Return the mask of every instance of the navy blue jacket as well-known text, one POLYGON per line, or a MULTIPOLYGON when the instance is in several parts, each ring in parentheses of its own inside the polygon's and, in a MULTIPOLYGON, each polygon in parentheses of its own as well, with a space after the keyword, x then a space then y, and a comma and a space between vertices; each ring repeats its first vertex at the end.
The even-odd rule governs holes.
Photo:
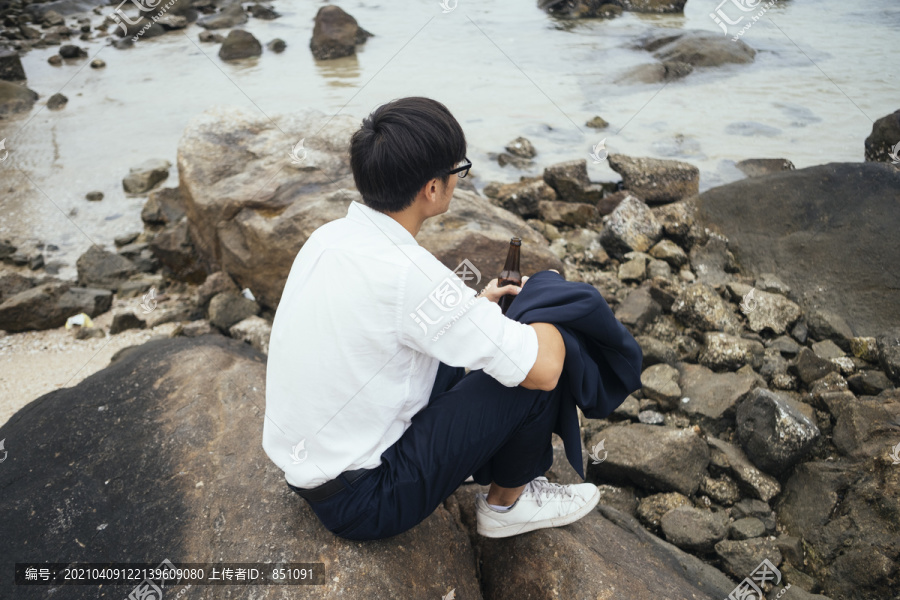
POLYGON ((584 478, 581 435, 575 405, 579 406, 586 417, 598 419, 606 417, 625 400, 629 394, 641 388, 642 350, 632 335, 615 317, 609 306, 598 290, 588 283, 567 281, 559 274, 548 270, 539 272, 530 277, 508 309, 505 316, 523 323, 546 322, 554 324, 562 335, 566 349, 564 368, 557 387, 563 395, 558 420, 553 430, 564 440, 566 455, 576 472, 584 478))

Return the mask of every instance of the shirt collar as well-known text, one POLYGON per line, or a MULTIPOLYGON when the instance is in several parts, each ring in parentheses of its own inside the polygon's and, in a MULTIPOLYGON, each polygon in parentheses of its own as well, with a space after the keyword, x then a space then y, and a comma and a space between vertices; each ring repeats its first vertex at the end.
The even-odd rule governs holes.
POLYGON ((418 245, 418 243, 413 235, 396 220, 386 214, 371 208, 363 203, 353 200, 348 207, 347 218, 351 219, 369 226, 374 226, 379 229, 393 241, 398 244, 407 244, 418 245))

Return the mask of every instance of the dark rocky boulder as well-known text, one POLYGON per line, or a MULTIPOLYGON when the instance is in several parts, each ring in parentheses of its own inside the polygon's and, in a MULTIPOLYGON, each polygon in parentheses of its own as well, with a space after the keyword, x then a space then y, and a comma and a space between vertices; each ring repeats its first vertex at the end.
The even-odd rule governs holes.
POLYGON ((633 193, 651 205, 672 202, 697 194, 699 189, 699 168, 684 162, 644 157, 633 157, 617 154, 609 154, 609 166, 622 176, 625 189, 633 193))
MULTIPOLYGON (((735 583, 713 567, 649 534, 631 517, 605 505, 574 524, 503 539, 484 538, 475 534, 473 494, 483 486, 463 485, 417 527, 391 538, 369 542, 346 541, 327 532, 306 502, 288 490, 281 471, 266 457, 257 437, 264 420, 265 356, 245 343, 215 335, 158 340, 120 350, 108 367, 72 387, 46 394, 21 409, 0 430, 9 454, 0 470, 1 508, 0 537, 18 541, 5 550, 7 561, 89 562, 103 556, 119 562, 208 562, 323 562, 327 572, 323 585, 277 588, 279 597, 440 598, 454 590, 456 597, 481 599, 611 597, 710 600, 726 596, 735 583)), ((104 598, 105 587, 81 585, 55 587, 54 598, 104 598)), ((14 586, 11 576, 0 582, 1 597, 44 598, 48 588, 14 586)), ((245 587, 242 593, 268 598, 276 587, 245 587)))
POLYGON ((729 238, 729 246, 746 274, 756 276, 770 272, 791 283, 794 298, 805 310, 818 306, 842 316, 857 335, 874 336, 895 325, 900 309, 900 255, 900 213, 897 209, 897 191, 900 187, 900 171, 891 165, 878 163, 833 163, 742 180, 706 191, 697 198, 695 220, 719 231, 729 238))
POLYGON ((580 18, 607 18, 618 16, 623 11, 642 13, 682 13, 687 0, 538 0, 538 7, 556 17, 569 19, 580 18))
POLYGON ((262 47, 260 43, 253 34, 247 31, 238 29, 233 29, 229 33, 225 40, 220 47, 219 54, 220 59, 228 61, 251 57, 260 56, 262 52, 262 47))
POLYGON ((873 125, 871 134, 865 139, 865 161, 891 162, 895 160, 891 155, 895 148, 900 149, 900 109, 893 113, 876 120, 873 125))
POLYGON ((356 19, 337 6, 327 5, 320 8, 315 18, 315 23, 310 48, 316 59, 323 60, 338 58, 355 54, 355 46, 362 43, 374 35, 358 25, 356 19))
MULTIPOLYGON (((265 455, 259 437, 264 420, 265 356, 241 342, 216 335, 155 341, 120 351, 109 366, 76 385, 46 394, 19 410, 0 430, 8 455, 0 470, 1 539, 17 541, 4 548, 5 560, 12 562, 38 561, 79 562, 103 561, 160 563, 165 557, 177 564, 185 562, 325 562, 324 585, 247 587, 236 593, 258 597, 440 598, 454 588, 458 598, 481 598, 472 548, 457 519, 442 506, 411 531, 385 540, 362 543, 338 539, 323 526, 306 502, 287 488, 282 472, 265 455)), ((109 595, 108 586, 57 586, 52 596, 62 599, 125 597, 131 588, 109 595)), ((0 598, 45 599, 49 588, 15 586, 11 575, 0 580, 0 598)), ((202 597, 225 597, 226 587, 209 587, 202 597)))
POLYGON ((0 47, 0 80, 11 81, 22 81, 26 80, 25 72, 18 52, 11 48, 0 47))
POLYGON ((0 118, 5 118, 6 115, 14 114, 29 111, 38 99, 38 93, 20 84, 6 81, 0 81, 0 118))
MULTIPOLYGON (((208 273, 224 269, 241 288, 249 288, 263 307, 276 308, 291 266, 300 248, 314 230, 325 223, 346 216, 350 201, 363 201, 353 186, 345 144, 358 124, 352 118, 330 117, 314 111, 278 117, 280 129, 301 139, 301 131, 320 131, 295 156, 303 159, 287 166, 282 134, 270 120, 238 109, 220 107, 211 109, 189 122, 178 148, 178 170, 188 223, 187 231, 208 273), (260 173, 269 173, 270 182, 260 190, 260 173)), ((546 239, 519 217, 471 191, 456 189, 448 212, 426 220, 416 240, 452 270, 467 258, 482 272, 482 282, 469 282, 482 287, 502 270, 510 238, 517 235, 523 239, 521 265, 526 274, 552 268, 564 273, 563 263, 550 252, 546 239)), ((169 243, 179 266, 183 253, 174 252, 181 246, 169 243)), ((173 242, 187 238, 173 235, 173 242)))
POLYGON ((93 317, 108 311, 112 301, 112 292, 103 289, 75 287, 69 282, 50 280, 5 298, 0 305, 0 330, 11 332, 48 329, 63 326, 69 317, 83 312, 93 317))
POLYGON ((638 41, 637 47, 653 53, 654 57, 663 62, 673 62, 686 63, 694 67, 713 67, 731 63, 752 63, 757 52, 741 40, 733 41, 729 38, 713 32, 701 30, 654 29, 652 33, 638 41))
POLYGON ((886 446, 879 456, 867 456, 860 460, 813 461, 799 465, 787 483, 776 508, 779 522, 785 532, 803 538, 810 548, 808 564, 803 569, 821 581, 826 593, 833 598, 894 598, 900 577, 896 567, 900 556, 900 532, 898 528, 900 509, 900 469, 891 464, 886 446))

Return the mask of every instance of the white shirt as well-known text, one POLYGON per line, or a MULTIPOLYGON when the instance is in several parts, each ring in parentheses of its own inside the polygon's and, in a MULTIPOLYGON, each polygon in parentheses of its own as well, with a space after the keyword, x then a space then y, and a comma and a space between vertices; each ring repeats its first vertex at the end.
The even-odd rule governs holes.
POLYGON ((270 459, 285 472, 289 484, 310 489, 351 469, 376 467, 381 464, 380 455, 402 436, 415 414, 428 404, 439 363, 483 370, 508 388, 521 384, 536 361, 539 343, 534 328, 503 316, 499 305, 481 297, 454 272, 417 243, 415 239, 396 219, 353 200, 346 216, 327 223, 313 232, 295 258, 274 319, 268 352, 263 447, 270 459))

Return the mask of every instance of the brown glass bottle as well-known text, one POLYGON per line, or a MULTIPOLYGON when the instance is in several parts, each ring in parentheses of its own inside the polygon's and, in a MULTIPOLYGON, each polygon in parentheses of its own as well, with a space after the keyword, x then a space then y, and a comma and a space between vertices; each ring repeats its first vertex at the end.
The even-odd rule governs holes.
MULTIPOLYGON (((521 238, 515 237, 511 239, 505 265, 498 278, 498 287, 510 284, 518 286, 522 286, 522 279, 520 271, 520 256, 521 238)), ((502 313, 505 315, 509 307, 515 297, 515 294, 506 294, 500 298, 498 303, 501 308, 502 313)))

